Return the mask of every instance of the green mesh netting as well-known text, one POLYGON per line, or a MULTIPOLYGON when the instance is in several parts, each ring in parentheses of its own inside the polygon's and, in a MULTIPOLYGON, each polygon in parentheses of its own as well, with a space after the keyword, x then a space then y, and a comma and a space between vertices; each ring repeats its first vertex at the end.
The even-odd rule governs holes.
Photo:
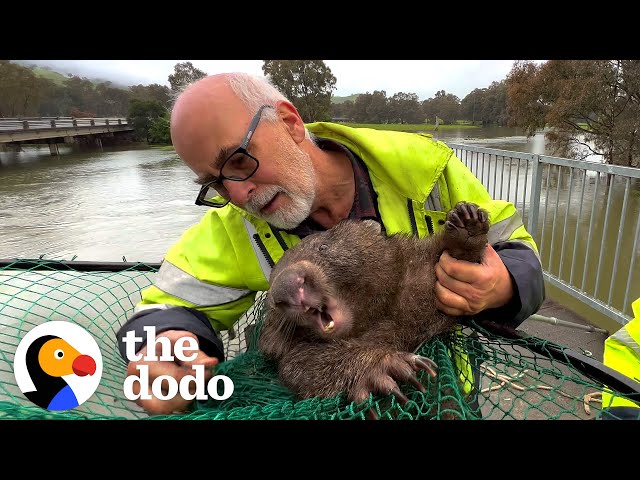
MULTIPOLYGON (((437 378, 433 379, 425 373, 418 376, 425 387, 424 394, 411 385, 401 385, 410 402, 402 405, 392 396, 371 396, 369 400, 360 404, 347 403, 341 396, 331 399, 298 400, 278 382, 274 365, 264 359, 255 347, 261 324, 261 294, 257 298, 256 305, 238 322, 235 335, 222 334, 227 361, 218 366, 217 372, 231 377, 235 388, 232 396, 223 401, 196 402, 188 413, 150 416, 124 396, 123 385, 126 373, 126 365, 116 347, 116 332, 131 314, 143 289, 152 284, 155 270, 139 271, 137 265, 121 272, 79 271, 52 260, 29 260, 31 268, 12 264, 0 268, 0 419, 330 419, 365 419, 372 407, 381 419, 595 419, 603 413, 600 397, 605 385, 563 358, 554 358, 544 353, 550 348, 563 351, 563 347, 535 338, 512 340, 495 335, 474 325, 423 344, 418 353, 434 360, 439 366, 437 378), (86 402, 72 410, 52 412, 30 403, 19 389, 13 371, 13 361, 17 345, 27 332, 37 325, 54 320, 71 321, 85 328, 98 343, 103 359, 103 374, 97 390, 86 402), (465 351, 475 368, 476 388, 465 395, 455 352, 465 351)), ((614 393, 638 402, 637 394, 614 393)))

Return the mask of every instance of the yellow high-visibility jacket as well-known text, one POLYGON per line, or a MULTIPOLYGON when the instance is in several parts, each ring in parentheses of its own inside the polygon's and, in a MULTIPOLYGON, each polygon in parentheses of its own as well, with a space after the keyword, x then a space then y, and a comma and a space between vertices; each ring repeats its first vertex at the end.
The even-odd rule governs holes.
MULTIPOLYGON (((502 200, 493 200, 483 185, 455 155, 452 149, 428 135, 350 127, 338 124, 319 122, 306 125, 309 131, 318 137, 330 139, 344 146, 361 158, 368 170, 377 198, 377 208, 387 233, 407 232, 423 237, 442 230, 447 212, 461 200, 474 202, 487 211, 490 219, 489 243, 508 242, 528 252, 530 260, 512 268, 506 260, 514 262, 513 257, 502 257, 515 281, 530 282, 532 278, 537 282, 535 288, 521 288, 520 295, 528 295, 537 289, 532 305, 526 306, 523 321, 542 304, 544 291, 537 247, 513 204, 502 200)), ((135 317, 150 324, 154 322, 153 315, 140 316, 148 309, 169 309, 177 306, 191 308, 205 315, 212 328, 218 332, 229 328, 252 306, 257 292, 267 290, 270 271, 286 250, 300 241, 299 237, 274 228, 267 223, 230 204, 223 208, 210 208, 199 223, 188 229, 166 254, 153 286, 143 291, 141 303, 137 304, 135 317)), ((118 334, 118 339, 132 327, 131 319, 118 334)))
MULTIPOLYGON (((626 376, 639 382, 638 386, 640 390, 640 297, 632 303, 634 318, 628 323, 606 339, 604 344, 603 363, 626 376)), ((602 393, 602 407, 614 417, 627 418, 640 418, 639 404, 623 397, 615 395, 606 388, 602 393)), ((640 402, 640 398, 636 398, 637 402, 640 402)))

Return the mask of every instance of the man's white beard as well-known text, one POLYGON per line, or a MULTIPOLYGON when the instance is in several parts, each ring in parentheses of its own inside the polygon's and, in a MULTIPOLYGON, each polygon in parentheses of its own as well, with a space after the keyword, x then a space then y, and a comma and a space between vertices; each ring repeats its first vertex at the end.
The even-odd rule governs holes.
POLYGON ((315 191, 312 181, 311 186, 303 195, 292 194, 288 189, 281 186, 275 185, 267 186, 263 187, 259 193, 254 194, 244 207, 245 210, 259 218, 263 219, 275 227, 283 229, 290 229, 296 227, 309 216, 315 196, 315 191), (266 204, 274 198, 277 193, 283 193, 288 197, 284 204, 271 214, 265 214, 260 211, 266 204))
POLYGON ((262 187, 259 192, 254 193, 243 209, 278 228, 285 229, 291 229, 297 226, 310 215, 316 192, 315 172, 309 155, 293 145, 290 140, 285 142, 280 136, 276 142, 281 149, 284 157, 290 159, 286 162, 281 162, 280 167, 285 173, 282 180, 283 185, 270 185, 262 187), (287 197, 282 205, 274 212, 270 214, 261 213, 260 210, 280 192, 287 197))

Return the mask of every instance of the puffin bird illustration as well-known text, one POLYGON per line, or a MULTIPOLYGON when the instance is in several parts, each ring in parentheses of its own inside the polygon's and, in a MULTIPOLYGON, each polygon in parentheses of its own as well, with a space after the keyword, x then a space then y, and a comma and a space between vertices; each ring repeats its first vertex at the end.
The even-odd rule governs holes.
POLYGON ((37 339, 28 347, 25 360, 31 379, 36 387, 35 391, 25 393, 28 399, 40 407, 50 410, 65 410, 73 408, 79 405, 77 398, 71 387, 62 377, 66 375, 74 374, 80 376, 93 375, 96 370, 96 362, 91 356, 83 355, 64 340, 56 336, 46 335, 37 339))

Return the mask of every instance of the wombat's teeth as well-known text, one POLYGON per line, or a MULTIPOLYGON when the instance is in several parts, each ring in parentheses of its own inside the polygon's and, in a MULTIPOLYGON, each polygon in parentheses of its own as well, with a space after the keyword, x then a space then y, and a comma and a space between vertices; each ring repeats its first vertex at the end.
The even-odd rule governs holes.
POLYGON ((323 328, 324 332, 330 332, 334 327, 334 321, 332 320, 323 328))
POLYGON ((307 306, 304 308, 304 311, 305 313, 309 311, 311 307, 307 306))

